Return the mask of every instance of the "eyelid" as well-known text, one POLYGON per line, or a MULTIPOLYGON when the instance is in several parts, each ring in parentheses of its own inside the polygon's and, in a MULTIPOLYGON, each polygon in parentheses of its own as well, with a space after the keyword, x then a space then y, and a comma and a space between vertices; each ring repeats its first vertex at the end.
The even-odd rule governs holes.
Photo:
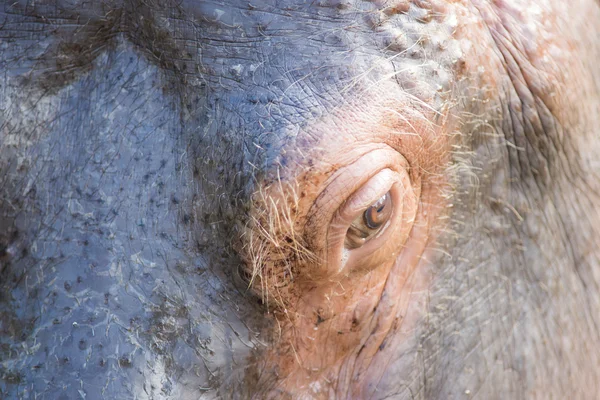
POLYGON ((363 212, 375 202, 389 191, 392 186, 397 179, 397 173, 387 168, 381 171, 350 197, 343 206, 339 212, 341 217, 348 220, 353 221, 359 214, 363 212))
POLYGON ((368 181, 384 169, 388 169, 398 172, 401 170, 409 170, 409 165, 405 158, 399 153, 391 148, 387 146, 383 148, 378 148, 362 155, 356 160, 340 170, 330 178, 325 189, 316 199, 309 213, 310 216, 308 224, 311 228, 309 230, 319 234, 323 233, 318 229, 326 229, 327 225, 322 223, 324 219, 330 224, 336 212, 343 207, 344 202, 355 192, 368 181), (369 175, 365 174, 366 171, 372 172, 369 175))

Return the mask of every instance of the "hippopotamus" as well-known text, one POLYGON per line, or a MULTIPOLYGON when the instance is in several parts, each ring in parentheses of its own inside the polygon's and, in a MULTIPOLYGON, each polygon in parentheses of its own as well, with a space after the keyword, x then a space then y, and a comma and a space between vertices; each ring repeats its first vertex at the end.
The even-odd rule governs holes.
POLYGON ((600 391, 600 9, 599 1, 444 0, 155 0, 4 1, 0 20, 0 399, 466 399, 595 398, 600 391))

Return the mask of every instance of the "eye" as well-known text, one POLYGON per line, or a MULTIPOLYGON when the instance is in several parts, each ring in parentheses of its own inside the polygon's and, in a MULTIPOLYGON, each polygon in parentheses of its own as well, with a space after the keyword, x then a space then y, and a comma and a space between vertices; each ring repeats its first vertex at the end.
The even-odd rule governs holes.
POLYGON ((367 208, 361 215, 354 220, 346 233, 345 244, 345 249, 355 249, 363 246, 366 242, 379 233, 390 219, 393 209, 393 205, 391 193, 389 191, 381 197, 367 208))
POLYGON ((337 171, 330 179, 313 204, 304 230, 307 245, 322 263, 320 268, 305 269, 313 281, 321 281, 325 278, 340 274, 362 273, 392 262, 396 259, 411 231, 418 205, 419 193, 419 182, 414 183, 409 173, 410 169, 407 161, 397 152, 388 148, 378 148, 365 154, 337 171))

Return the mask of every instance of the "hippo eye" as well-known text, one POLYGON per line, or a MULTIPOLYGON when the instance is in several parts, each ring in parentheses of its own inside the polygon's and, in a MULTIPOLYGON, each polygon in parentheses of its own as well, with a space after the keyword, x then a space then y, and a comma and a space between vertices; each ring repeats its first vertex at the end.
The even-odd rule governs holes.
POLYGON ((392 262, 396 260, 410 234, 418 207, 420 183, 413 184, 410 174, 410 166, 401 154, 390 148, 378 147, 336 171, 311 207, 304 230, 307 244, 322 261, 322 268, 312 268, 310 272, 311 280, 320 281, 326 276, 332 277, 338 274, 362 273, 392 262))
POLYGON ((345 245, 346 249, 354 249, 362 246, 370 239, 378 234, 390 219, 393 209, 392 197, 389 191, 372 204, 358 217, 351 224, 346 234, 345 245))

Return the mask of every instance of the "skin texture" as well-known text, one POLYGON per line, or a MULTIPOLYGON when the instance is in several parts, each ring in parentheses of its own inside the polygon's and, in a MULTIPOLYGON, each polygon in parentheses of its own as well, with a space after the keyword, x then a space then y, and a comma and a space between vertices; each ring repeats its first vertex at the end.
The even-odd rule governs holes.
POLYGON ((311 398, 369 399, 532 398, 594 398, 599 391, 600 343, 600 146, 597 137, 600 115, 600 6, 597 1, 404 1, 226 2, 6 2, 0 12, 0 393, 0 398, 84 399, 311 398), (359 249, 343 251, 345 230, 361 211, 391 188, 395 213, 383 232, 359 249))

